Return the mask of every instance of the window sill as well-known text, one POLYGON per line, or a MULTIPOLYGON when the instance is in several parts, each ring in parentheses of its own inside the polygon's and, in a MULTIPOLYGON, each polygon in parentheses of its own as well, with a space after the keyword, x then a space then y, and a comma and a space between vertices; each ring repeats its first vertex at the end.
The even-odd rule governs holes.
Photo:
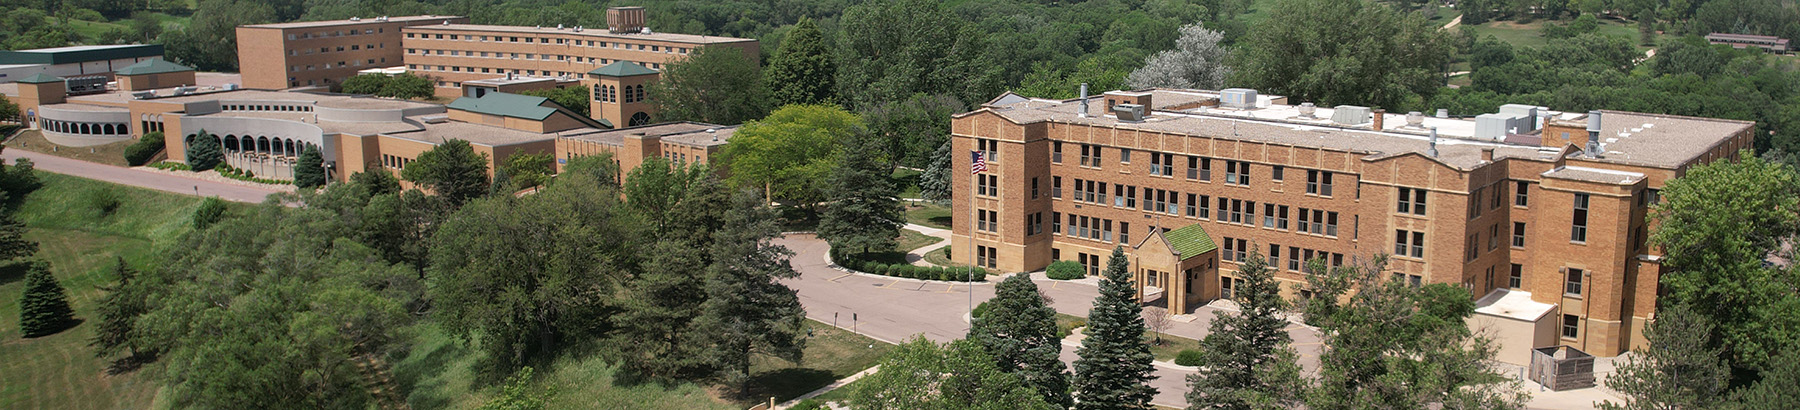
POLYGON ((1570 241, 1570 244, 1575 245, 1586 246, 1588 242, 1582 241, 1570 241))
POLYGON ((1579 300, 1584 299, 1582 295, 1576 294, 1570 294, 1566 293, 1562 295, 1562 297, 1568 299, 1574 299, 1579 300))

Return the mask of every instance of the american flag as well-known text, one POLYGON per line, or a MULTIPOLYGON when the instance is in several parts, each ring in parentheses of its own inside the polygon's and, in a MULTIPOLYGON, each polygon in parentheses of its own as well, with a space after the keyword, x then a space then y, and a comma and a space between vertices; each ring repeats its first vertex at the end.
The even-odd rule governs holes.
POLYGON ((971 151, 972 159, 971 174, 979 174, 985 172, 987 169, 986 162, 981 151, 971 151))

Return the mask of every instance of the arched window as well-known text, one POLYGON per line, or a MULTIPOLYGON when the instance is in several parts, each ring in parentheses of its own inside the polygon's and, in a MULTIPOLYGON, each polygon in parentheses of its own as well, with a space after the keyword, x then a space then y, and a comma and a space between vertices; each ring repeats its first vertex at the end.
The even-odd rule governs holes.
POLYGON ((640 102, 645 101, 645 89, 644 85, 635 85, 636 100, 640 102))
POLYGON ((269 140, 265 137, 257 137, 257 153, 268 153, 270 149, 269 140))
POLYGON ((236 138, 226 137, 223 142, 223 146, 226 152, 237 152, 239 149, 239 140, 236 138))
POLYGON ((634 113, 629 119, 628 127, 634 127, 649 124, 650 118, 648 114, 643 112, 634 113))

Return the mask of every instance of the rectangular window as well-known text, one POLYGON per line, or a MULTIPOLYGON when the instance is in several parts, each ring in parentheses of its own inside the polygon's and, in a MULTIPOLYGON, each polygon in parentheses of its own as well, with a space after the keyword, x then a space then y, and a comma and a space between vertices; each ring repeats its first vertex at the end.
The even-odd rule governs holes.
POLYGON ((1271 181, 1279 182, 1284 179, 1284 171, 1285 167, 1277 165, 1272 167, 1271 181))
POLYGON ((1039 177, 1032 177, 1030 185, 1030 197, 1033 199, 1038 199, 1039 195, 1039 177))
POLYGON ((1468 236, 1465 248, 1465 252, 1466 260, 1473 261, 1479 255, 1477 255, 1479 243, 1479 238, 1478 234, 1472 234, 1468 236))
POLYGON ((1308 177, 1306 193, 1321 196, 1332 196, 1332 173, 1327 171, 1311 170, 1307 170, 1308 177))
POLYGON ((1503 198, 1505 195, 1505 191, 1506 185, 1502 183, 1493 185, 1495 191, 1493 196, 1491 198, 1490 209, 1496 209, 1503 205, 1503 198))
POLYGON ((1582 295, 1582 290, 1584 271, 1580 269, 1567 268, 1565 283, 1565 294, 1578 297, 1582 295))
POLYGON ((1277 207, 1278 214, 1276 221, 1276 229, 1286 230, 1288 229, 1289 215, 1288 217, 1289 207, 1285 205, 1277 207))
POLYGON ((1062 162, 1062 142, 1053 142, 1052 163, 1059 164, 1062 162))
POLYGON ((1579 316, 1575 315, 1563 314, 1562 337, 1572 339, 1579 337, 1579 329, 1580 321, 1579 316))
POLYGON ((1288 270, 1293 271, 1300 271, 1302 262, 1300 258, 1300 250, 1296 247, 1289 247, 1288 266, 1288 270))
POLYGON ((1427 201, 1427 192, 1425 189, 1411 188, 1399 188, 1397 208, 1397 212, 1405 214, 1422 215, 1426 215, 1427 201))
MULTIPOLYGON (((1137 194, 1137 186, 1126 186, 1126 198, 1124 207, 1129 208, 1136 208, 1138 199, 1137 194)), ((1146 197, 1149 195, 1150 189, 1146 188, 1145 193, 1146 197)))
POLYGON ((1262 226, 1264 228, 1273 228, 1275 223, 1276 209, 1276 205, 1272 204, 1264 204, 1264 212, 1262 226))
POLYGON ((1526 222, 1514 222, 1512 228, 1512 241, 1511 246, 1517 248, 1523 248, 1525 245, 1526 222))
POLYGON ((1204 181, 1211 181, 1211 158, 1199 158, 1199 165, 1198 170, 1199 180, 1204 181))
POLYGON ((1589 205, 1589 194, 1574 194, 1574 202, 1573 219, 1571 233, 1571 241, 1576 242, 1586 242, 1589 205))
POLYGON ((1052 198, 1062 198, 1062 178, 1059 176, 1053 176, 1052 190, 1051 194, 1052 198))
POLYGON ((1226 178, 1225 182, 1228 184, 1242 185, 1246 186, 1250 185, 1250 174, 1249 176, 1250 163, 1239 161, 1226 160, 1226 178))
POLYGON ((1112 206, 1117 207, 1121 207, 1125 206, 1125 199, 1127 198, 1126 191, 1122 184, 1113 184, 1114 199, 1112 206))
POLYGON ((1513 289, 1517 289, 1522 287, 1522 264, 1511 264, 1511 269, 1508 280, 1508 288, 1513 289))
POLYGON ((1058 212, 1052 212, 1051 219, 1051 234, 1061 234, 1063 233, 1062 229, 1063 225, 1061 218, 1061 214, 1058 212))
POLYGON ((1416 258, 1422 258, 1424 253, 1424 234, 1421 232, 1417 232, 1402 230, 1396 230, 1395 256, 1408 256, 1416 258))
POLYGON ((1121 148, 1120 151, 1120 160, 1121 164, 1129 164, 1131 161, 1131 149, 1121 148))
POLYGON ((1120 224, 1119 237, 1122 244, 1130 245, 1129 234, 1129 223, 1121 221, 1120 224))
POLYGON ((1336 212, 1326 212, 1325 229, 1324 234, 1333 237, 1337 236, 1338 230, 1338 218, 1339 214, 1336 212))

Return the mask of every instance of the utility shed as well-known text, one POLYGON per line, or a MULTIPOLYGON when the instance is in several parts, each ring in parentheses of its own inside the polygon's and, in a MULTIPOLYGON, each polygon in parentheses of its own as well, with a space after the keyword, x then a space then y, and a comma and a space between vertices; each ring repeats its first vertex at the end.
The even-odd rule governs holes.
POLYGON ((1554 391, 1594 387, 1595 383, 1593 372, 1594 357, 1572 346, 1550 346, 1535 349, 1530 367, 1530 375, 1531 379, 1554 391))

